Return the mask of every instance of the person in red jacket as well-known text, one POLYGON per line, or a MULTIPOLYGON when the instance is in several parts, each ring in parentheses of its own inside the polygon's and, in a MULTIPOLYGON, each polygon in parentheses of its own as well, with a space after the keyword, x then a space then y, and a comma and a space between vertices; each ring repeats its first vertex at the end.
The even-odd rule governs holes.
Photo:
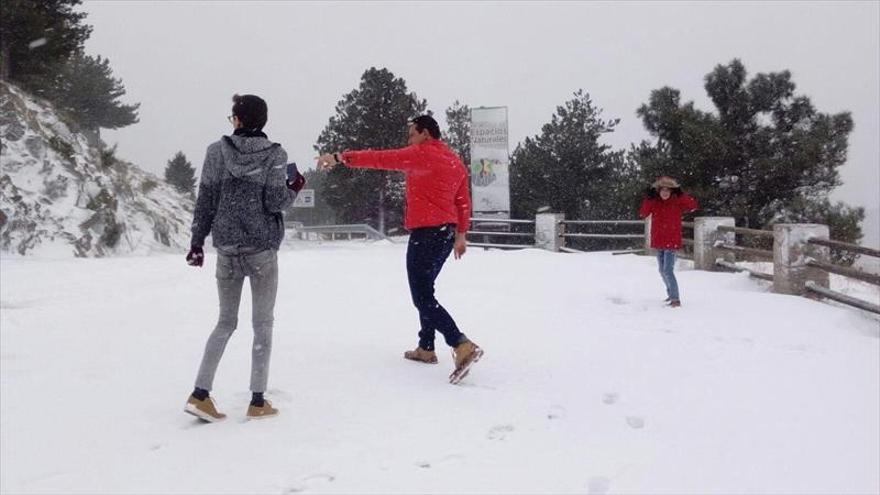
POLYGON ((643 201, 639 211, 640 218, 651 217, 650 247, 656 250, 660 274, 666 286, 668 296, 667 301, 669 306, 677 307, 681 306, 678 285, 674 273, 676 253, 682 246, 682 215, 698 209, 698 203, 693 197, 683 192, 677 181, 667 175, 658 178, 646 192, 646 197, 643 201))
POLYGON ((433 117, 423 114, 408 123, 408 146, 400 149, 347 151, 321 155, 318 159, 319 168, 328 169, 340 163, 349 167, 403 171, 406 176, 406 199, 405 228, 411 231, 407 251, 407 270, 412 299, 420 318, 419 344, 415 349, 404 353, 406 359, 432 364, 438 363, 434 347, 435 330, 442 334, 447 345, 453 348, 455 368, 450 377, 450 383, 458 383, 469 371, 471 365, 479 360, 484 352, 460 331, 452 318, 434 297, 434 283, 450 253, 458 260, 465 254, 467 244, 465 236, 470 224, 471 209, 468 172, 458 156, 442 141, 439 126, 433 117))

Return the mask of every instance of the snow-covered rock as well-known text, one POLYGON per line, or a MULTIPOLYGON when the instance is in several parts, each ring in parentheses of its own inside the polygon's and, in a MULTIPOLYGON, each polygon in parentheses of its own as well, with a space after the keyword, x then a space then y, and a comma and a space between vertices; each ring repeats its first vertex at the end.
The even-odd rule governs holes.
POLYGON ((98 138, 72 129, 48 102, 34 97, 13 85, 0 82, 0 244, 0 251, 24 255, 96 257, 109 255, 173 250, 179 251, 188 245, 190 221, 194 204, 192 197, 178 192, 160 178, 112 156, 98 138))

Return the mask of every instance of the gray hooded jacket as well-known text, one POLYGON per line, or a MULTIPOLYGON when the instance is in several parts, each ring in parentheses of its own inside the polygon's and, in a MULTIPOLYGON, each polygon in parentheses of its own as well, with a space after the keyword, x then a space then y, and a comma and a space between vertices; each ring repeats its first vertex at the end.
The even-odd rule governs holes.
POLYGON ((192 228, 191 246, 202 246, 207 235, 212 232, 213 246, 222 251, 234 252, 278 249, 284 234, 282 211, 294 201, 295 193, 286 187, 286 170, 287 154, 280 144, 273 143, 264 137, 249 137, 232 135, 224 137, 208 147, 200 181, 192 228))

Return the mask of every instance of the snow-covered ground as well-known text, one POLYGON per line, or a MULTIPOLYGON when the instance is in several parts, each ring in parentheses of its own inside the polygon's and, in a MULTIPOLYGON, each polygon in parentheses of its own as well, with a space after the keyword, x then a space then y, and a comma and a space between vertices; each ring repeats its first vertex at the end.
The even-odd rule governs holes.
POLYGON ((775 295, 746 275, 678 270, 684 306, 675 310, 663 307, 664 291, 653 259, 631 255, 556 254, 535 250, 508 252, 471 249, 462 261, 449 261, 438 282, 438 294, 464 331, 487 351, 461 386, 447 384, 452 357, 442 348, 439 366, 423 365, 402 360, 402 352, 416 344, 417 320, 404 278, 404 244, 341 242, 320 244, 289 243, 280 254, 281 271, 269 396, 281 410, 279 418, 245 423, 250 354, 250 298, 246 289, 238 328, 221 363, 213 394, 229 420, 206 425, 181 412, 217 311, 212 255, 202 270, 186 266, 182 255, 99 259, 2 258, 0 294, 0 460, 2 493, 878 493, 880 482, 880 321, 867 313, 797 297, 775 295))

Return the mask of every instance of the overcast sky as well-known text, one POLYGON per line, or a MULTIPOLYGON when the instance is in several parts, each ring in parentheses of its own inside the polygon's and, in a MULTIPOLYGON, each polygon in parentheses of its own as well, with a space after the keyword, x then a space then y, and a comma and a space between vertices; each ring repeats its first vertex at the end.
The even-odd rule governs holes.
POLYGON ((683 101, 693 100, 699 108, 712 109, 702 85, 704 76, 717 65, 740 57, 750 74, 790 69, 799 94, 808 95, 821 112, 851 111, 855 122, 847 165, 840 170, 845 184, 832 197, 877 210, 880 201, 880 2, 618 2, 425 2, 150 2, 85 0, 83 7, 94 30, 86 46, 89 54, 106 56, 128 91, 124 102, 141 102, 139 124, 103 134, 106 142, 119 144, 119 156, 161 176, 167 161, 180 149, 200 171, 206 146, 231 130, 227 121, 233 92, 261 95, 269 104, 269 121, 265 130, 271 139, 284 145, 293 161, 312 167, 313 145, 343 95, 357 87, 365 69, 384 67, 406 80, 409 89, 428 101, 429 107, 439 117, 456 99, 471 106, 508 106, 511 150, 525 137, 537 134, 558 107, 582 87, 607 118, 621 118, 619 128, 605 140, 617 149, 649 137, 634 113, 654 89, 667 85, 681 90, 683 101))

